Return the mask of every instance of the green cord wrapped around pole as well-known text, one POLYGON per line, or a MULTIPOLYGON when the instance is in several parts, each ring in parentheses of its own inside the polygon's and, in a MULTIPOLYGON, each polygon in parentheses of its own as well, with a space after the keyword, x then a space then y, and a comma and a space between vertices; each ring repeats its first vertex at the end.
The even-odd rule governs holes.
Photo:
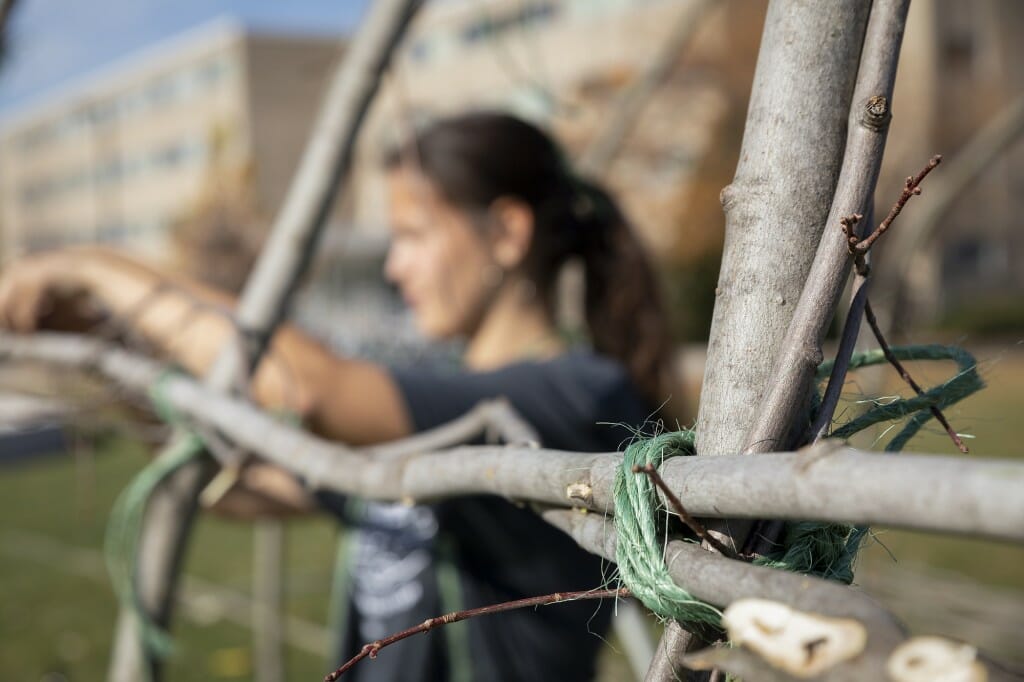
MULTIPOLYGON (((627 448, 614 485, 615 521, 618 538, 616 559, 621 580, 647 607, 660 616, 690 623, 718 624, 721 614, 717 609, 694 598, 671 580, 662 555, 666 539, 665 524, 658 524, 660 500, 648 475, 633 473, 634 466, 659 465, 669 457, 694 455, 695 433, 683 429, 636 441, 627 448)), ((187 427, 163 397, 163 385, 170 372, 155 383, 149 395, 159 416, 168 423, 184 428, 185 435, 161 456, 140 471, 116 501, 109 520, 105 547, 109 572, 119 598, 138 618, 145 647, 156 655, 166 655, 171 649, 168 633, 147 617, 137 595, 134 581, 136 552, 143 517, 150 495, 160 482, 204 451, 202 439, 187 427)), ((929 407, 954 404, 983 387, 973 356, 958 347, 929 345, 892 348, 893 354, 900 360, 954 360, 959 367, 956 376, 918 396, 879 405, 838 428, 833 435, 844 438, 882 421, 911 417, 899 434, 885 448, 890 451, 898 450, 932 417, 929 407)), ((777 555, 759 558, 756 563, 848 583, 853 579, 853 563, 867 529, 838 523, 796 522, 788 524, 782 548, 777 555)), ((853 354, 850 369, 885 363, 884 353, 878 350, 853 354)), ((828 362, 819 369, 819 378, 827 376, 831 366, 828 362)))
MULTIPOLYGON (((615 525, 617 534, 616 561, 623 584, 655 614, 692 624, 705 623, 719 625, 720 612, 712 606, 696 600, 671 580, 662 555, 667 538, 664 524, 657 523, 661 502, 649 477, 633 470, 651 463, 656 467, 669 457, 695 455, 693 430, 682 430, 635 441, 626 450, 614 485, 615 525)), ((915 345, 891 348, 893 355, 900 361, 927 360, 951 360, 957 363, 958 371, 951 379, 916 396, 876 406, 835 430, 832 437, 846 438, 879 422, 909 418, 908 422, 886 447, 886 451, 899 451, 932 416, 931 406, 942 408, 960 401, 984 387, 975 358, 965 350, 956 346, 915 345)), ((781 547, 777 553, 756 559, 754 563, 849 584, 853 580, 854 562, 868 528, 844 524, 805 521, 788 523, 781 547)), ((887 362, 881 349, 852 354, 850 370, 887 362)), ((818 380, 828 378, 832 364, 830 360, 818 369, 818 380)))
POLYGON ((616 544, 616 561, 621 580, 641 602, 659 616, 692 623, 718 624, 721 614, 717 609, 694 598, 672 580, 663 558, 664 538, 656 523, 656 514, 660 503, 654 485, 648 476, 633 473, 634 466, 653 465, 657 468, 667 457, 694 454, 694 433, 691 429, 661 434, 649 439, 636 441, 626 448, 622 465, 614 485, 616 544))

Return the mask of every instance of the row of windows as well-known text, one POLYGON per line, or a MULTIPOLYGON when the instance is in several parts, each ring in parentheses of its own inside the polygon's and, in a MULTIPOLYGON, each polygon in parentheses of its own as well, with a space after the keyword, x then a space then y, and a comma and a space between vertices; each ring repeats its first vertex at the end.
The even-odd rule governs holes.
POLYGON ((155 77, 139 87, 132 89, 117 97, 108 98, 80 106, 56 121, 31 128, 19 136, 15 142, 20 151, 27 151, 92 126, 99 127, 133 116, 165 107, 211 89, 233 72, 233 62, 228 55, 221 55, 202 62, 194 67, 155 77))
POLYGON ((207 145, 200 138, 170 143, 145 154, 128 157, 117 157, 108 159, 92 167, 79 169, 28 182, 21 187, 21 201, 25 204, 47 201, 62 194, 94 186, 101 187, 137 177, 147 172, 171 170, 188 163, 202 163, 207 157, 207 145))
POLYGON ((410 56, 414 61, 423 62, 442 53, 455 42, 461 42, 470 46, 509 30, 522 29, 543 23, 557 16, 560 10, 559 4, 552 1, 525 3, 511 11, 500 13, 490 13, 475 17, 468 23, 456 31, 456 35, 451 37, 437 34, 421 36, 410 47, 410 56))

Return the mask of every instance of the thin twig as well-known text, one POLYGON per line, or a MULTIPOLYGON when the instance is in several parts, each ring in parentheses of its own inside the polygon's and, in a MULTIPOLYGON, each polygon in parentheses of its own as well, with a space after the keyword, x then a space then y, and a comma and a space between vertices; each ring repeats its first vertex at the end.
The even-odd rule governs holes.
MULTIPOLYGON (((854 258, 856 271, 861 278, 866 280, 869 273, 866 257, 872 245, 889 227, 911 197, 921 193, 920 184, 927 175, 941 162, 941 155, 935 155, 919 173, 906 179, 903 191, 887 216, 871 235, 861 241, 857 240, 855 226, 862 216, 856 214, 840 219, 842 229, 847 238, 848 248, 854 258)), ((869 301, 864 297, 864 314, 886 358, 902 377, 918 395, 922 395, 923 391, 893 354, 879 326, 869 301)), ((937 406, 933 405, 929 408, 934 417, 941 423, 954 443, 962 453, 967 454, 969 450, 937 406)))
POLYGON ((921 193, 920 184, 923 180, 942 160, 942 155, 936 155, 931 158, 926 166, 915 176, 907 177, 903 191, 889 213, 872 234, 855 246, 856 250, 863 254, 867 252, 878 238, 888 229, 893 221, 900 213, 911 197, 921 193))
MULTIPOLYGON (((918 395, 922 395, 923 391, 905 368, 893 354, 879 326, 869 301, 865 301, 865 316, 886 358, 889 362, 918 395)), ((963 454, 968 454, 969 450, 957 433, 951 426, 946 418, 937 405, 932 405, 929 409, 936 420, 940 422, 954 443, 963 454)))
POLYGON ((626 598, 632 593, 626 588, 591 590, 573 592, 562 592, 535 597, 520 599, 482 607, 455 612, 429 619, 420 624, 363 646, 359 653, 334 671, 325 677, 325 682, 333 682, 364 658, 375 659, 382 648, 417 634, 425 633, 435 628, 475 617, 514 610, 527 607, 550 605, 574 600, 616 598, 626 598))
POLYGON ((688 513, 677 496, 667 485, 653 464, 633 465, 633 473, 645 473, 655 486, 662 492, 672 508, 681 519, 698 537, 702 542, 706 542, 719 552, 725 556, 734 559, 738 558, 735 552, 709 533, 701 522, 688 513))

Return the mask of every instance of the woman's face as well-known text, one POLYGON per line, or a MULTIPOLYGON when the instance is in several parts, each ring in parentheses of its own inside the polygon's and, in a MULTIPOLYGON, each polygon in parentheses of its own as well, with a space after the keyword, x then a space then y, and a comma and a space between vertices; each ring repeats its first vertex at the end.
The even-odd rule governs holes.
POLYGON ((431 338, 469 337, 474 332, 500 283, 501 273, 491 253, 488 242, 465 212, 449 203, 427 179, 413 170, 401 167, 389 173, 388 181, 392 239, 385 265, 385 276, 398 286, 405 301, 412 308, 421 332, 431 338))

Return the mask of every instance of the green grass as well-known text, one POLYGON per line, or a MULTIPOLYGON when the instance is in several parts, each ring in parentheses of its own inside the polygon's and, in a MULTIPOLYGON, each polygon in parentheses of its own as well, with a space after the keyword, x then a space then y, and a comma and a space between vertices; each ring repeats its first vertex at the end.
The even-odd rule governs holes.
MULTIPOLYGON (((1024 412, 1024 350, 1019 344, 1006 346, 969 348, 977 357, 981 374, 987 384, 986 388, 957 405, 946 410, 946 415, 958 433, 971 435, 965 441, 971 451, 969 457, 1024 459, 1024 424, 1020 421, 1024 412)), ((1024 590, 1024 547, 982 540, 878 528, 876 532, 881 543, 868 543, 861 557, 862 566, 869 569, 877 564, 894 561, 889 552, 898 560, 923 564, 968 576, 982 583, 1024 590)), ((960 456, 947 434, 933 421, 907 445, 906 451, 955 455, 960 456)), ((910 363, 907 368, 923 387, 929 387, 945 381, 956 368, 952 363, 910 363)), ((881 369, 885 394, 908 392, 893 371, 886 367, 881 369)), ((883 429, 857 437, 853 441, 862 446, 870 447, 883 429)))
MULTIPOLYGON (((70 682, 104 680, 117 609, 115 598, 98 555, 102 545, 107 514, 117 494, 146 460, 144 448, 126 439, 110 439, 94 454, 82 451, 77 457, 43 458, 30 465, 0 470, 0 582, 4 593, 0 606, 0 680, 47 680, 46 674, 59 673, 70 682), (64 556, 39 556, 39 538, 50 548, 65 548, 64 556)), ((168 682, 253 679, 250 630, 223 620, 199 624, 188 618, 175 618, 176 653, 168 665, 168 682)), ((288 613, 316 623, 326 623, 329 606, 330 585, 338 528, 333 520, 323 517, 289 522, 287 530, 286 595, 288 613)), ((252 525, 206 515, 195 526, 186 561, 186 573, 247 594, 251 586, 252 525)), ((287 649, 286 680, 322 680, 325 661, 302 650, 287 649)), ((623 655, 608 647, 602 667, 602 679, 622 679, 627 670, 623 655)))
MULTIPOLYGON (((111 440, 93 456, 83 452, 77 461, 64 457, 0 471, 0 550, 0 585, 4 586, 0 609, 0 677, 5 680, 40 680, 48 673, 61 673, 70 681, 104 679, 116 611, 115 597, 94 553, 101 548, 107 512, 120 489, 145 461, 143 449, 127 440, 111 440), (70 549, 63 555, 38 557, 33 540, 41 537, 70 549), (85 550, 87 562, 73 549, 85 550)), ((203 625, 179 617, 175 631, 177 650, 170 664, 168 680, 251 679, 251 633, 245 628, 219 620, 203 625)), ((291 613, 316 622, 325 622, 336 529, 330 520, 320 519, 289 523, 287 552, 288 608, 291 613)), ((252 526, 204 515, 198 523, 187 556, 186 572, 244 592, 250 588, 252 526)), ((323 676, 325 662, 303 651, 287 650, 287 680, 316 680, 323 676)))

